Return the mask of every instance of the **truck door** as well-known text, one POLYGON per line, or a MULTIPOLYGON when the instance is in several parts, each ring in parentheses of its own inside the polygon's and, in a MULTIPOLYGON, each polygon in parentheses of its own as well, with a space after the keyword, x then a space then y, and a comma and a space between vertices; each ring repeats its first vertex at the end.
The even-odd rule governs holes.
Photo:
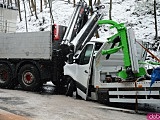
POLYGON ((79 57, 79 58, 76 75, 77 77, 77 94, 81 96, 82 98, 86 100, 87 99, 88 91, 89 79, 90 81, 91 73, 92 61, 93 57, 94 47, 96 45, 92 44, 87 44, 83 50, 82 51, 79 57))

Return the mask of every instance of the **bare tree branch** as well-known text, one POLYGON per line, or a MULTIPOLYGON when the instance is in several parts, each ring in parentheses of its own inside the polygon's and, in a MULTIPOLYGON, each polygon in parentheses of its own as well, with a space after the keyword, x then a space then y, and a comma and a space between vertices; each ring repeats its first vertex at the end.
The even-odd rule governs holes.
POLYGON ((33 15, 33 13, 32 12, 30 0, 27 2, 29 2, 29 6, 31 14, 32 17, 33 15))
POLYGON ((25 16, 26 28, 26 32, 28 32, 27 21, 26 13, 26 9, 24 0, 23 1, 24 6, 25 16))
POLYGON ((18 6, 19 16, 21 22, 22 20, 20 8, 20 2, 21 1, 17 0, 18 6))
POLYGON ((112 11, 111 13, 112 9, 112 0, 110 0, 110 4, 109 15, 109 19, 112 20, 112 11))
POLYGON ((158 39, 158 33, 157 24, 157 20, 156 7, 156 0, 154 0, 154 12, 155 24, 155 39, 158 39))
POLYGON ((55 23, 54 22, 52 11, 52 5, 51 7, 52 1, 50 1, 52 0, 48 1, 50 10, 51 22, 55 23))
POLYGON ((40 0, 40 12, 42 12, 43 11, 42 6, 42 0, 40 0))

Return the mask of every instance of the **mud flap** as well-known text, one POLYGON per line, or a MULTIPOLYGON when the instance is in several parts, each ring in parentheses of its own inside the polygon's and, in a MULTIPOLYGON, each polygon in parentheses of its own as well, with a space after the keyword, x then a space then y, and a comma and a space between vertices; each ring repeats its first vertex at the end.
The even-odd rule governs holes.
POLYGON ((109 104, 109 90, 107 89, 99 89, 97 93, 98 95, 98 102, 102 104, 109 104))

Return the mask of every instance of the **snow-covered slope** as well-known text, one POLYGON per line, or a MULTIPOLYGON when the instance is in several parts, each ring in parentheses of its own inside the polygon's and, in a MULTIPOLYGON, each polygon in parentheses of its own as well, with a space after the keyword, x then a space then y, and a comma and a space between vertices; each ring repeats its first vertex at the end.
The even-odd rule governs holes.
MULTIPOLYGON (((146 2, 145 0, 140 1, 138 0, 113 0, 112 13, 112 20, 119 22, 127 23, 125 24, 131 26, 134 28, 136 36, 137 39, 141 39, 145 41, 151 41, 153 40, 155 35, 154 22, 154 18, 153 9, 154 11, 153 5, 153 1, 146 2)), ((38 0, 37 3, 37 7, 38 19, 36 20, 35 16, 31 16, 29 10, 28 2, 26 0, 27 16, 28 32, 34 31, 45 30, 50 30, 51 20, 49 11, 50 11, 48 7, 43 6, 43 12, 40 12, 40 4, 38 0)), ((52 11, 55 23, 68 26, 67 25, 74 9, 73 4, 69 4, 68 5, 67 0, 53 0, 52 5, 52 11)), ((17 32, 22 32, 26 31, 25 26, 25 20, 23 6, 23 2, 21 2, 21 12, 23 20, 23 21, 20 22, 18 17, 17 20, 17 32)), ((101 4, 103 4, 107 7, 103 10, 105 15, 103 19, 108 19, 109 7, 109 1, 111 0, 101 0, 101 4)), ((158 31, 160 31, 160 1, 157 1, 157 13, 158 31)))

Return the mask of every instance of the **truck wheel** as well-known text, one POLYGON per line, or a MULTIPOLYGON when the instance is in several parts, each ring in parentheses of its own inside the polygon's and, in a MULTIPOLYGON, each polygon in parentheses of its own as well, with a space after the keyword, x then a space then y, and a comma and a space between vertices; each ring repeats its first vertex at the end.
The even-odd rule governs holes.
POLYGON ((17 85, 15 81, 12 77, 13 75, 12 76, 12 71, 8 65, 2 63, 1 65, 0 63, 0 87, 3 88, 13 88, 17 85))
POLYGON ((41 84, 40 80, 40 77, 38 69, 33 65, 29 64, 22 66, 18 74, 18 80, 21 86, 24 90, 29 90, 33 91, 38 89, 38 87, 39 89, 41 84))
POLYGON ((66 92, 66 96, 68 96, 72 97, 73 95, 74 89, 74 85, 73 80, 70 80, 67 84, 66 92))

